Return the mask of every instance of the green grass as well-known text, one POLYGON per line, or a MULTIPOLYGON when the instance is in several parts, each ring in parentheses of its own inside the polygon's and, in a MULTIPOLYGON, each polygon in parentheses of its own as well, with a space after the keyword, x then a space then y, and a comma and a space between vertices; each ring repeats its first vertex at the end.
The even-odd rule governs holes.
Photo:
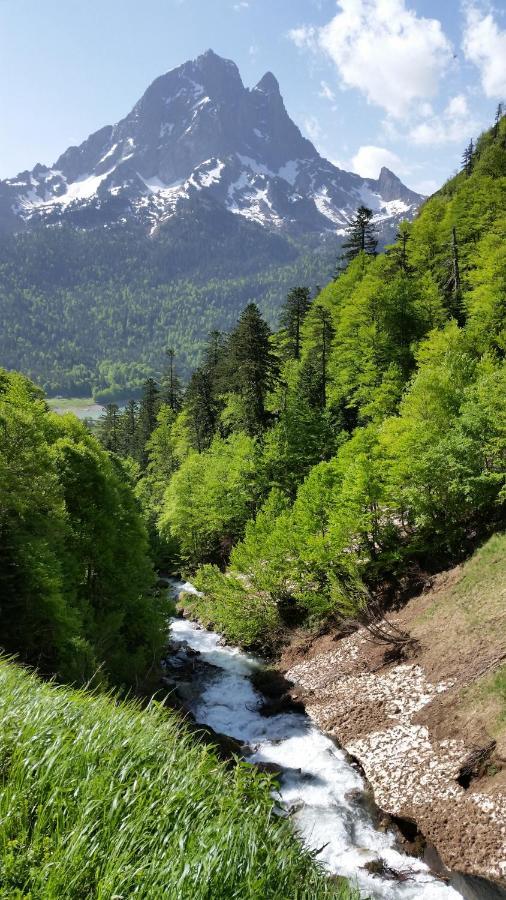
POLYGON ((93 397, 86 398, 80 397, 56 397, 54 398, 48 398, 47 402, 50 408, 56 408, 64 410, 82 409, 95 404, 93 397))
POLYGON ((313 858, 299 846, 288 823, 273 816, 270 779, 244 764, 226 767, 209 748, 188 734, 177 717, 153 702, 149 708, 46 683, 8 661, 0 659, 0 898, 12 900, 92 900, 110 900, 131 897, 178 900, 249 900, 338 897, 349 900, 354 892, 325 878, 313 858))
POLYGON ((477 631, 481 634, 485 633, 495 636, 505 634, 506 618, 506 533, 496 533, 483 544, 464 564, 461 575, 452 586, 445 591, 438 594, 434 602, 423 614, 421 621, 434 619, 445 609, 462 618, 471 634, 477 631))

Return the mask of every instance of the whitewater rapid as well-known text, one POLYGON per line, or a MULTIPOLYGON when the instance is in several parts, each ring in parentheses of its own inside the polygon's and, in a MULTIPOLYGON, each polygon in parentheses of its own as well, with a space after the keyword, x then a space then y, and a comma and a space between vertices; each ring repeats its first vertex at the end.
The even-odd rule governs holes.
MULTIPOLYGON (((315 726, 305 714, 289 712, 267 717, 261 715, 259 710, 264 698, 253 687, 250 677, 254 670, 263 667, 259 660, 223 643, 220 635, 202 628, 188 620, 174 619, 171 624, 172 637, 199 651, 201 660, 216 667, 215 671, 206 669, 195 700, 189 702, 190 709, 197 722, 249 745, 253 750, 247 761, 272 763, 283 768, 279 789, 279 801, 290 813, 295 828, 304 844, 310 849, 319 851, 317 857, 329 872, 347 877, 360 888, 362 897, 404 900, 461 900, 461 894, 434 877, 423 862, 399 852, 393 833, 375 828, 371 815, 358 799, 365 786, 362 778, 339 748, 315 726), (367 861, 383 860, 390 869, 411 874, 410 881, 399 882, 373 875, 362 868, 367 861)), ((173 583, 173 593, 193 588, 188 584, 173 583)))

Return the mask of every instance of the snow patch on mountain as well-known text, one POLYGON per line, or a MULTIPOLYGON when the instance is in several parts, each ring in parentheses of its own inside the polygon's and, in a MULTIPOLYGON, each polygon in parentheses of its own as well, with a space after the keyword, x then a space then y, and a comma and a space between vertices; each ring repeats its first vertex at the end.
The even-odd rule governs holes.
POLYGON ((0 229, 19 230, 41 221, 51 224, 74 220, 77 213, 85 227, 107 226, 134 217, 151 233, 197 199, 214 203, 233 213, 269 228, 302 235, 341 234, 360 204, 370 207, 383 227, 392 229, 402 217, 412 218, 423 198, 406 188, 394 174, 384 167, 376 181, 343 171, 322 157, 287 115, 276 78, 269 71, 253 89, 244 88, 237 66, 210 51, 156 79, 130 113, 115 125, 102 128, 77 147, 70 147, 51 168, 40 165, 11 179, 0 181, 0 229), (88 209, 94 215, 81 217, 88 209))

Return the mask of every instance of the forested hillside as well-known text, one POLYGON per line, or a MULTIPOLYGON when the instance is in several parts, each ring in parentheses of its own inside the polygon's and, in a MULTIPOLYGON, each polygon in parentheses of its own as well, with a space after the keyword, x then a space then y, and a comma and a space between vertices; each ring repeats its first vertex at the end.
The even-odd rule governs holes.
POLYGON ((396 244, 378 257, 371 220, 360 211, 350 232, 340 274, 313 300, 309 288, 292 289, 284 307, 280 331, 273 336, 255 304, 247 306, 230 336, 211 335, 202 366, 194 372, 182 404, 178 392, 151 386, 140 409, 143 423, 149 413, 153 427, 137 426, 135 404, 121 416, 111 407, 101 430, 108 448, 136 457, 142 474, 136 486, 160 554, 194 573, 204 597, 193 601, 195 612, 244 644, 264 646, 278 640, 285 624, 365 612, 372 597, 392 598, 403 582, 421 568, 433 570, 465 555, 481 536, 505 526, 506 437, 505 296, 506 119, 499 115, 496 124, 466 153, 462 171, 427 202, 413 225, 401 224, 396 244))
POLYGON ((154 577, 146 532, 134 494, 130 465, 108 454, 72 414, 63 417, 50 413, 40 391, 23 376, 0 371, 0 648, 48 674, 56 674, 63 680, 83 684, 93 679, 96 684, 136 685, 152 665, 157 667, 166 638, 166 607, 153 589, 154 577))
POLYGON ((0 244, 0 304, 2 311, 0 354, 4 367, 23 371, 50 395, 91 396, 103 401, 128 397, 149 376, 159 376, 167 346, 177 347, 179 372, 185 378, 198 362, 207 333, 213 329, 230 330, 245 304, 254 298, 271 324, 276 320, 280 299, 292 283, 304 280, 312 284, 327 280, 332 270, 337 245, 309 254, 293 241, 272 233, 229 212, 200 204, 199 208, 163 225, 155 240, 128 222, 104 229, 79 230, 71 226, 41 227, 24 234, 3 238, 0 244))

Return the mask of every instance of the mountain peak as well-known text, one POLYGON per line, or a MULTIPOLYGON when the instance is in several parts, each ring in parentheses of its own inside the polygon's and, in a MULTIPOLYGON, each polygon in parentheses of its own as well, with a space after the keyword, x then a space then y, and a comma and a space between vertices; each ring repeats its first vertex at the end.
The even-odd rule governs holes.
POLYGON ((380 171, 379 178, 374 183, 384 200, 388 201, 400 199, 408 203, 416 202, 417 197, 419 202, 419 196, 405 186, 398 176, 385 166, 383 166, 380 171))
POLYGON ((379 221, 390 222, 396 215, 413 213, 422 198, 407 189, 391 171, 384 166, 378 179, 365 179, 338 169, 322 157, 287 114, 276 76, 268 70, 253 90, 244 86, 237 65, 210 49, 157 78, 125 118, 94 133, 79 146, 68 148, 51 169, 40 165, 18 177, 0 182, 0 232, 42 222, 53 224, 66 221, 87 227, 132 219, 143 223, 152 235, 163 224, 205 203, 270 229, 298 235, 342 234, 354 210, 366 196, 379 221), (384 204, 398 200, 403 202, 390 209, 384 204))
POLYGON ((212 49, 208 49, 207 51, 200 55, 193 61, 184 64, 183 69, 188 66, 203 73, 203 76, 219 74, 222 77, 231 79, 242 82, 238 67, 234 62, 215 53, 212 49))
POLYGON ((271 71, 267 71, 258 83, 255 88, 255 89, 263 92, 267 94, 275 94, 280 95, 280 89, 279 84, 276 78, 271 71))
POLYGON ((396 179, 398 181, 400 180, 396 174, 391 171, 388 167, 384 166, 383 165, 380 171, 379 179, 392 178, 396 179))

